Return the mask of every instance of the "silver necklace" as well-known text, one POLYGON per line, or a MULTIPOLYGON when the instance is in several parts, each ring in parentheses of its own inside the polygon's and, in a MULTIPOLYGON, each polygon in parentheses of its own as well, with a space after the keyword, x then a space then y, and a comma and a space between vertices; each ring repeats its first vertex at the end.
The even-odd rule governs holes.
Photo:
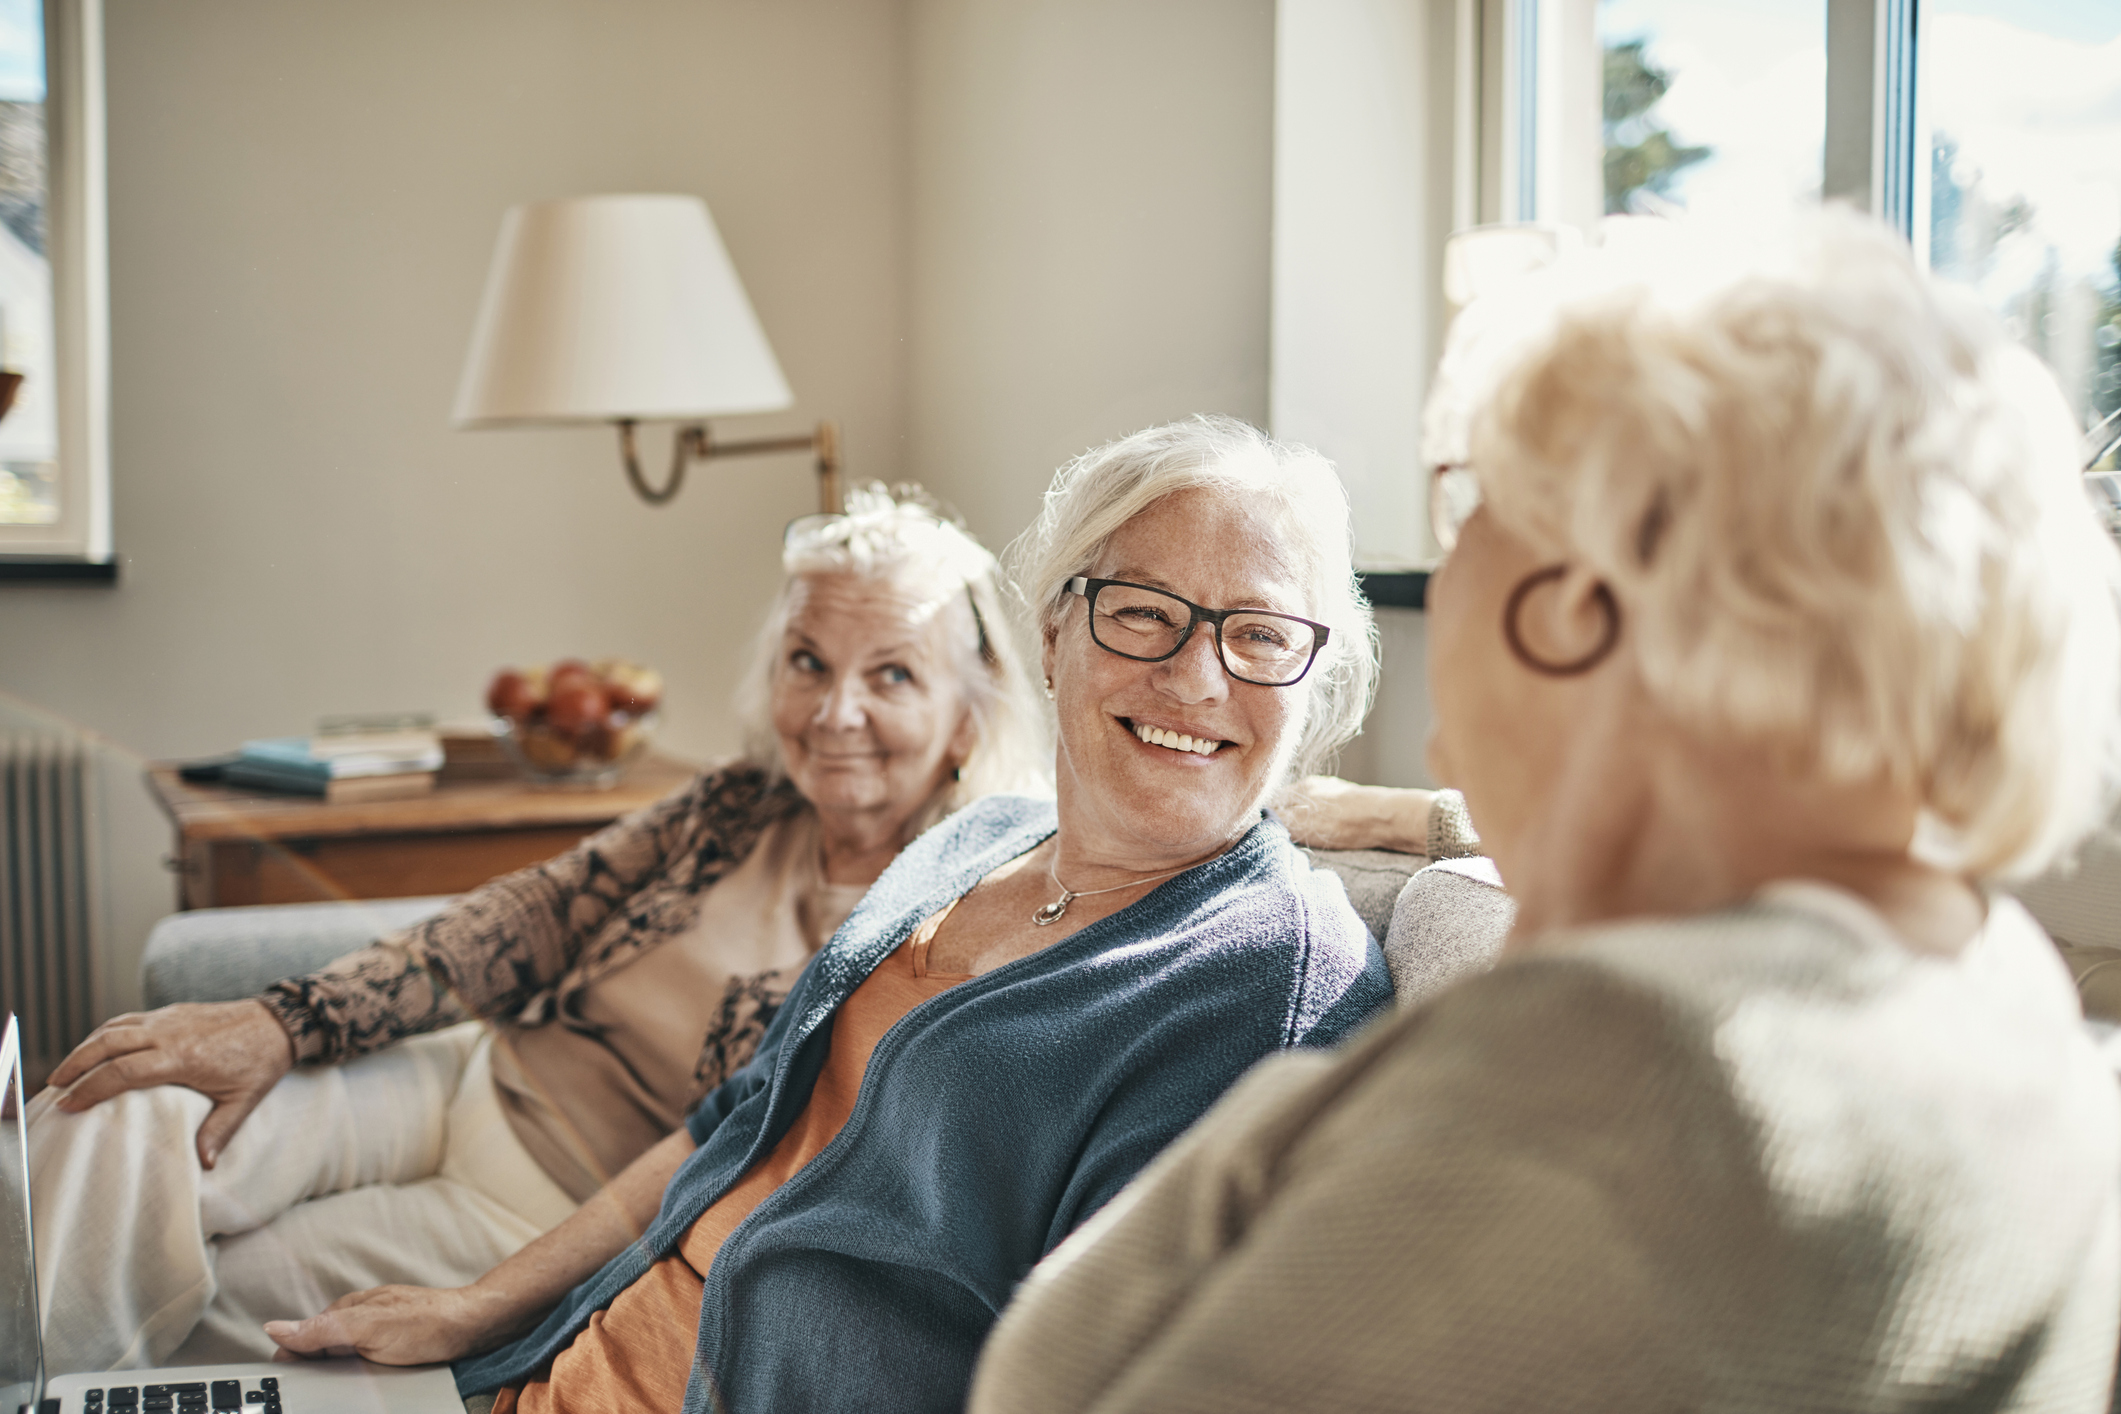
POLYGON ((1061 889, 1061 897, 1055 901, 1041 906, 1032 913, 1032 920, 1036 926, 1047 926, 1060 920, 1076 898, 1114 892, 1170 877, 1193 866, 1184 866, 1164 873, 1147 876, 1130 882, 1097 890, 1072 891, 1057 878, 1057 847, 1055 857, 1049 863, 1049 874, 1056 886, 1061 889))

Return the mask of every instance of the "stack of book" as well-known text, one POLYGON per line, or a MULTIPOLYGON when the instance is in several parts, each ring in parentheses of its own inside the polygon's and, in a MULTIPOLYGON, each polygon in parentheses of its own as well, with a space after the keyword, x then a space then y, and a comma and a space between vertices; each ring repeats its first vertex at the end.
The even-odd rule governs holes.
POLYGON ((233 785, 318 796, 332 802, 387 799, 431 792, 444 759, 440 738, 431 730, 331 732, 311 737, 270 738, 244 742, 236 759, 225 768, 224 779, 233 785))
POLYGON ((521 779, 522 771, 507 753, 490 722, 482 720, 477 722, 443 723, 436 728, 444 758, 440 776, 443 783, 521 779))

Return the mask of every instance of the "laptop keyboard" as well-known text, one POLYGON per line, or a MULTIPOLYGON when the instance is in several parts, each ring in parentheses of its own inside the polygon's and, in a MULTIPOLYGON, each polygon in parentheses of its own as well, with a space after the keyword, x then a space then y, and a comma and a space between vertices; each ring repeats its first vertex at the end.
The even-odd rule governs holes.
POLYGON ((231 1414, 235 1411, 248 1411, 252 1414, 282 1414, 278 1379, 270 1376, 256 1380, 256 1388, 245 1390, 240 1380, 115 1386, 85 1390, 82 1394, 82 1414, 231 1414))

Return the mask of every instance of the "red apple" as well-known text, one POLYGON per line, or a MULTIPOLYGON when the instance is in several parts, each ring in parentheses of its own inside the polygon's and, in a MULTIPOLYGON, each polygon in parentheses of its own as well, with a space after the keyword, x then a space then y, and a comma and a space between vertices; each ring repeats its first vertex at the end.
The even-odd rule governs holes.
POLYGON ((577 739, 585 737, 592 729, 601 727, 609 711, 609 703, 604 691, 592 680, 562 679, 556 669, 555 682, 546 705, 546 718, 554 729, 577 739))
POLYGON ((494 714, 521 723, 529 721, 541 703, 536 688, 523 674, 510 670, 504 670, 495 677, 488 691, 487 704, 494 714))
POLYGON ((599 685, 600 679, 594 669, 580 659, 562 659, 550 667, 548 679, 548 692, 554 694, 566 686, 578 683, 594 686, 599 685))

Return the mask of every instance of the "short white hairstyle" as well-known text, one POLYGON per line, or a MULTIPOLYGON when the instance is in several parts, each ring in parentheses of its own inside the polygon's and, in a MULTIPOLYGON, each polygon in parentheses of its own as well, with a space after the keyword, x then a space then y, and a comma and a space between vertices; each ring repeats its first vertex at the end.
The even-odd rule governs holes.
POLYGON ((1285 549, 1308 576, 1309 614, 1332 630, 1303 683, 1307 707, 1290 762, 1292 776, 1325 769, 1339 748, 1358 733, 1369 706, 1376 674, 1377 642, 1371 612, 1354 579, 1348 498, 1329 461, 1309 448, 1284 445, 1234 417, 1201 415, 1132 434, 1085 453, 1056 471, 1038 518, 1005 552, 1013 581, 1040 633, 1056 632, 1068 605, 1063 586, 1075 576, 1088 574, 1118 530, 1157 503, 1180 491, 1200 489, 1264 509, 1281 530, 1285 549))
POLYGON ((984 795, 1004 792, 1050 794, 1051 751, 1020 628, 999 581, 997 561, 948 510, 915 484, 891 487, 872 482, 849 489, 843 514, 807 516, 791 524, 784 538, 783 569, 786 577, 762 627, 737 693, 737 713, 745 731, 746 757, 778 779, 786 774, 771 708, 772 687, 782 659, 794 583, 805 576, 847 573, 886 581, 911 593, 950 621, 950 659, 974 726, 975 742, 940 806, 951 811, 984 795))
POLYGON ((1428 417, 1431 461, 1470 460, 1492 515, 1543 554, 1592 567, 1620 596, 1648 690, 1675 719, 1710 736, 1757 743, 1796 770, 1838 783, 1888 782, 1920 802, 1919 857, 1979 878, 2014 878, 2038 872, 2106 818, 2121 770, 2121 557, 2088 503, 2076 458, 2081 435, 2051 374, 1966 294, 1927 279, 1897 236, 1865 217, 1830 209, 1753 238, 1684 218, 1609 222, 1601 241, 1471 305, 1452 332, 1428 417))

